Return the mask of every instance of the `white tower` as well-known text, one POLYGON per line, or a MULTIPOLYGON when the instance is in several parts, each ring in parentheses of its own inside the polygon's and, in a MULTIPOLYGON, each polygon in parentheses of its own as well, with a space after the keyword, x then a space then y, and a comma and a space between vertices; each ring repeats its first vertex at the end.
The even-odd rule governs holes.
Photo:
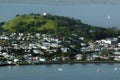
POLYGON ((46 16, 48 14, 45 12, 44 11, 43 16, 46 16))

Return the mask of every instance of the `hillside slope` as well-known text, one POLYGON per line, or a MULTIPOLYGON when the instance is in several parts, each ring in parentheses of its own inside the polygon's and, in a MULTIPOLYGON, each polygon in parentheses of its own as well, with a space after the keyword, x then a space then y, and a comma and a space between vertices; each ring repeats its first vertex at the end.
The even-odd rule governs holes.
POLYGON ((18 32, 26 33, 30 32, 31 33, 41 32, 42 33, 52 34, 56 36, 64 36, 73 34, 77 34, 78 36, 82 36, 88 38, 88 39, 92 39, 94 40, 103 38, 116 36, 120 35, 120 30, 115 29, 111 28, 107 29, 108 28, 97 27, 82 23, 80 20, 75 19, 67 17, 59 16, 52 15, 48 14, 45 16, 38 14, 32 14, 34 13, 30 14, 26 15, 27 14, 21 15, 17 15, 14 19, 10 20, 9 21, 4 23, 5 24, 0 25, 1 32, 6 31, 4 32, 14 33, 12 32, 20 33, 18 32))

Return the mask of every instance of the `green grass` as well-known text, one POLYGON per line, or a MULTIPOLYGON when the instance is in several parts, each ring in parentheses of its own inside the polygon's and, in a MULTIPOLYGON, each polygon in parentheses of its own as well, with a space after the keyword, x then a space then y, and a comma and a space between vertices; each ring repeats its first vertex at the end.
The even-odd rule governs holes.
POLYGON ((52 20, 48 20, 47 23, 38 28, 39 31, 46 29, 46 30, 50 29, 54 29, 52 30, 56 29, 56 23, 53 21, 52 20))
POLYGON ((23 17, 22 16, 18 16, 15 18, 9 21, 2 26, 3 29, 6 30, 10 31, 11 32, 16 32, 15 26, 16 28, 17 24, 18 26, 20 22, 23 22, 26 23, 18 27, 25 28, 26 26, 27 25, 33 22, 34 23, 46 21, 47 22, 43 25, 39 26, 34 26, 29 29, 32 30, 33 29, 39 31, 46 29, 48 30, 49 29, 53 29, 53 31, 56 27, 56 25, 55 21, 44 19, 43 16, 37 16, 37 18, 33 18, 35 17, 32 15, 27 15, 23 17))
POLYGON ((64 34, 74 33, 79 35, 80 36, 87 37, 89 39, 93 40, 100 39, 108 37, 118 36, 120 31, 120 30, 118 30, 103 28, 95 26, 91 26, 87 24, 81 23, 81 21, 79 20, 67 17, 58 16, 50 15, 44 16, 36 14, 32 14, 34 15, 20 15, 11 20, 7 22, 1 26, 1 30, 10 32, 21 32, 25 33, 30 32, 37 32, 39 31, 47 33, 61 34, 66 35, 64 34))

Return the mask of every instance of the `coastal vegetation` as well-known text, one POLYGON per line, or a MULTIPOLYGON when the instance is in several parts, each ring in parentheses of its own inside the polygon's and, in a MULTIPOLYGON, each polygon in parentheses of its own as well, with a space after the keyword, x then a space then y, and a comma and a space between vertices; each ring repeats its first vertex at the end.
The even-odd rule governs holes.
POLYGON ((112 27, 114 28, 105 28, 96 26, 92 26, 87 24, 82 23, 81 20, 76 19, 67 17, 59 16, 48 14, 44 16, 45 15, 38 14, 34 14, 32 13, 28 15, 25 14, 21 15, 16 15, 16 17, 14 19, 10 20, 7 22, 1 22, 0 25, 1 33, 4 32, 15 33, 13 32, 18 33, 34 33, 39 32, 49 34, 53 34, 55 36, 65 36, 73 34, 77 34, 78 36, 82 36, 88 39, 94 40, 98 40, 104 38, 118 36, 120 35, 120 30, 117 30, 119 29, 112 27))
POLYGON ((112 28, 105 28, 96 26, 92 26, 87 24, 85 24, 80 20, 72 18, 62 16, 58 16, 45 13, 47 14, 43 15, 30 13, 32 14, 15 15, 17 16, 13 19, 6 22, 1 22, 0 25, 0 31, 1 29, 0 36, 0 63, 16 63, 23 64, 44 63, 52 63, 57 62, 55 63, 60 63, 65 62, 63 63, 80 62, 108 62, 116 62, 120 61, 119 57, 120 53, 119 54, 120 48, 120 30, 114 27, 112 28))

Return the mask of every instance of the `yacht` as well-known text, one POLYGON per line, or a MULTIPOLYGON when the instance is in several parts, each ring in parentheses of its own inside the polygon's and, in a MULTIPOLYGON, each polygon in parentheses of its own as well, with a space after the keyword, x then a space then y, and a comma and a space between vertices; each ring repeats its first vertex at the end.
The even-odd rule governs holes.
POLYGON ((58 71, 63 71, 63 69, 62 68, 58 68, 58 71))
POLYGON ((107 19, 108 19, 112 18, 110 16, 110 14, 108 14, 107 19))
POLYGON ((101 72, 101 69, 99 68, 97 68, 96 72, 101 72))

